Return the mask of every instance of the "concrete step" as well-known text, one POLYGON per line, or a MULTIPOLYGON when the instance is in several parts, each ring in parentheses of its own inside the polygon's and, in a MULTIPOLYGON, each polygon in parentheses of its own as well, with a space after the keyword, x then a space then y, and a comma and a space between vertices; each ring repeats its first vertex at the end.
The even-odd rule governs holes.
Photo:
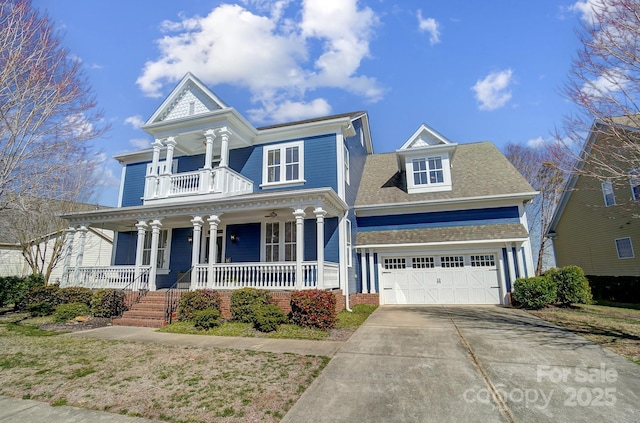
POLYGON ((128 318, 123 317, 121 318, 117 318, 112 320, 112 324, 115 326, 123 326, 144 327, 159 328, 165 325, 164 319, 159 320, 155 319, 150 319, 128 318))

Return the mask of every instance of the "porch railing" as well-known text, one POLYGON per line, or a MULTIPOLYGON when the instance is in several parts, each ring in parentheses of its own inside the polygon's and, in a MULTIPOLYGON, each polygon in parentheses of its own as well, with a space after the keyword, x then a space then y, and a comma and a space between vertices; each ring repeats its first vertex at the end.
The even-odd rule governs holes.
POLYGON ((77 269, 69 268, 63 280, 62 287, 69 286, 80 286, 94 289, 103 288, 124 289, 133 285, 136 280, 144 284, 144 288, 140 285, 139 289, 148 289, 149 279, 148 281, 149 266, 140 267, 140 273, 136 274, 136 266, 100 266, 98 267, 81 267, 77 269))
POLYGON ((144 201, 150 201, 164 199, 178 196, 207 194, 222 197, 238 195, 253 192, 253 181, 226 166, 212 169, 202 169, 195 171, 178 173, 169 175, 147 175, 145 180, 144 201))
POLYGON ((210 267, 206 265, 198 265, 193 268, 194 276, 191 289, 237 289, 248 287, 277 290, 312 289, 327 289, 339 287, 338 270, 338 265, 334 263, 324 263, 324 284, 319 285, 318 276, 318 262, 302 262, 302 280, 297 284, 296 277, 296 262, 277 262, 267 263, 233 263, 215 264, 210 267))

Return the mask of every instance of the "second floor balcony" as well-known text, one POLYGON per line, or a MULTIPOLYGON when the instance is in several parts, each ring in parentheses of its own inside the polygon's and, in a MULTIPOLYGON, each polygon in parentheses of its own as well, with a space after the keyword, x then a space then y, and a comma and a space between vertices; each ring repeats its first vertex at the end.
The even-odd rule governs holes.
POLYGON ((152 204, 156 202, 169 202, 173 199, 183 200, 189 196, 206 196, 210 198, 220 198, 249 193, 253 193, 253 181, 227 167, 218 167, 214 168, 207 168, 194 171, 173 174, 169 173, 159 175, 149 174, 145 177, 144 204, 152 204))

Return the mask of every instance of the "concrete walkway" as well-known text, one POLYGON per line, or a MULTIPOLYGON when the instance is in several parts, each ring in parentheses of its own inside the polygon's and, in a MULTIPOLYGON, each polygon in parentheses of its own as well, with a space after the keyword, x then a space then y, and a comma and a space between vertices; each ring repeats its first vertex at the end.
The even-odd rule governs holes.
POLYGON ((378 309, 345 344, 284 418, 283 422, 594 422, 640 422, 640 366, 633 363, 580 337, 518 310, 493 306, 386 307, 378 309))

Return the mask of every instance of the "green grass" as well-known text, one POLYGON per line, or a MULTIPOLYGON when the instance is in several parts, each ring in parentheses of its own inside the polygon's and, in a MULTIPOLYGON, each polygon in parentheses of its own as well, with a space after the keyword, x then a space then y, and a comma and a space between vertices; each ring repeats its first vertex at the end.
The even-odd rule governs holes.
POLYGON ((624 303, 610 301, 602 300, 599 300, 595 301, 596 306, 597 305, 620 308, 640 310, 640 304, 624 303))
POLYGON ((352 307, 352 312, 345 310, 338 313, 336 327, 340 329, 350 329, 359 327, 377 307, 376 305, 359 304, 352 307))
MULTIPOLYGON (((42 330, 35 326, 27 325, 16 323, 9 323, 0 326, 4 326, 5 330, 13 335, 30 336, 54 336, 62 333, 63 332, 54 331, 42 330)), ((7 336, 0 330, 0 336, 7 336)))

